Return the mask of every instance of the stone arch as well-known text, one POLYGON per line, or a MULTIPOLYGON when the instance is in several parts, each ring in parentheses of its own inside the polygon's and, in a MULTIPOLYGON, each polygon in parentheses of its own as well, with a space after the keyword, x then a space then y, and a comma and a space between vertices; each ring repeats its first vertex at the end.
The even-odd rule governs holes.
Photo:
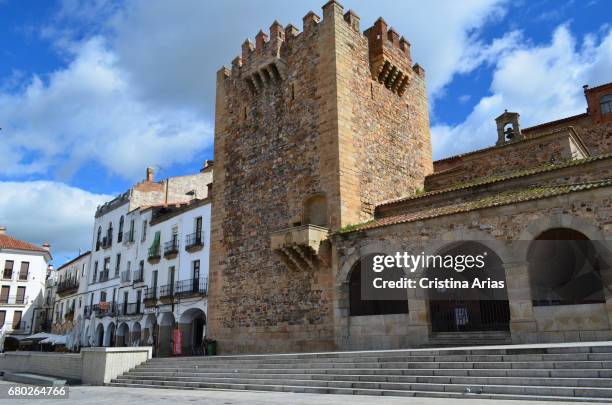
POLYGON ((95 330, 94 341, 94 346, 100 347, 104 346, 104 327, 102 323, 98 323, 98 324, 95 330))
POLYGON ((130 342, 130 337, 129 328, 126 322, 122 322, 117 329, 116 336, 116 346, 120 347, 129 346, 130 342))
POLYGON ((203 345, 207 321, 205 312, 200 308, 190 308, 181 314, 179 321, 179 326, 182 336, 182 354, 200 355, 204 355, 203 345))
POLYGON ((527 261, 529 265, 530 287, 532 295, 531 299, 534 306, 548 306, 605 303, 605 297, 604 284, 601 277, 609 278, 608 252, 606 247, 591 240, 583 233, 572 228, 558 227, 545 230, 531 241, 527 255, 527 261))
POLYGON ((158 356, 169 356, 173 353, 172 349, 173 341, 173 332, 176 324, 173 312, 165 312, 160 315, 159 326, 158 352, 158 356))
POLYGON ((557 228, 569 228, 577 231, 583 234, 591 241, 600 241, 609 240, 599 228, 597 225, 583 218, 574 215, 566 214, 553 214, 536 220, 531 221, 529 225, 521 232, 518 239, 521 243, 516 244, 515 256, 521 260, 526 261, 529 248, 531 241, 544 232, 550 229, 557 228))
POLYGON ((141 336, 142 330, 140 322, 136 321, 137 322, 134 322, 131 328, 131 339, 130 339, 132 346, 140 346, 141 340, 141 336))
POLYGON ((104 336, 104 346, 107 347, 114 347, 116 342, 116 327, 114 322, 110 322, 106 328, 106 330, 104 336))
MULTIPOLYGON (((484 262, 484 267, 471 269, 465 268, 458 271, 446 268, 432 267, 427 271, 435 272, 437 278, 465 282, 469 288, 428 288, 422 292, 428 297, 429 307, 429 316, 432 333, 441 332, 488 331, 509 331, 510 323, 510 311, 506 284, 506 274, 503 261, 494 249, 495 243, 486 244, 479 240, 472 240, 467 238, 463 240, 451 241, 442 246, 435 254, 441 257, 480 257, 484 262), (503 283, 504 288, 472 288, 474 280, 488 280, 503 283), (486 270, 486 276, 482 274, 486 270)), ((433 277, 428 275, 429 280, 433 277)))

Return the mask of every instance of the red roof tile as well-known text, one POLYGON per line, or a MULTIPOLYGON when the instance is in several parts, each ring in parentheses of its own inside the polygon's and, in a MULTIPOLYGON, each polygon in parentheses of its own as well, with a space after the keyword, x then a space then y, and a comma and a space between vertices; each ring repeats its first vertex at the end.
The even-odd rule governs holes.
POLYGON ((7 235, 0 235, 0 249, 9 249, 31 251, 42 252, 49 253, 49 251, 42 247, 26 242, 15 239, 7 235))

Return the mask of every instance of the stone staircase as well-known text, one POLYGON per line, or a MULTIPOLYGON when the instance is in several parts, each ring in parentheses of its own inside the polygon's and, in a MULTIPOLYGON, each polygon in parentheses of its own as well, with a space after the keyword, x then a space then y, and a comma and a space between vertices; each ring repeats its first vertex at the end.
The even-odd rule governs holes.
POLYGON ((574 344, 524 345, 379 351, 249 355, 201 357, 153 358, 111 381, 110 386, 187 389, 214 389, 272 391, 331 394, 349 394, 459 398, 513 399, 612 403, 612 342, 574 344))

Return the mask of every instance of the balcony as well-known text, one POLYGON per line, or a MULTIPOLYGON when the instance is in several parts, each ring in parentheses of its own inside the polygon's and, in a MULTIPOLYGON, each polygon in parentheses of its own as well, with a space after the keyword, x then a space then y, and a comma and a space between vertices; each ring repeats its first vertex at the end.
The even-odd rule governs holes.
POLYGON ((189 252, 192 252, 200 250, 203 248, 203 242, 202 233, 201 231, 199 232, 193 233, 186 236, 185 245, 185 250, 189 252))
POLYGON ((144 299, 144 306, 147 307, 155 306, 156 304, 158 295, 157 294, 157 288, 148 288, 145 290, 144 299))
POLYGON ((112 237, 106 236, 107 237, 103 237, 102 241, 101 246, 103 249, 107 249, 112 247, 112 237))
POLYGON ((131 272, 129 271, 123 271, 125 272, 121 272, 120 277, 121 283, 129 283, 131 280, 131 272))
POLYGON ((123 234, 123 244, 126 245, 124 244, 134 243, 134 231, 133 229, 129 231, 128 231, 123 234))
POLYGON ((105 301, 107 302, 100 302, 100 303, 93 306, 93 312, 95 313, 96 317, 113 316, 116 314, 116 304, 115 302, 111 302, 105 301))
POLYGON ((10 295, 12 296, 8 296, 0 297, 0 305, 25 305, 28 301, 27 297, 16 295, 10 295))
POLYGON ((162 303, 171 303, 173 300, 174 296, 175 288, 174 284, 170 284, 162 286, 159 289, 159 296, 161 302, 162 300, 162 303))
POLYGON ((101 282, 108 281, 109 279, 109 270, 104 270, 99 274, 99 278, 98 281, 101 282))
POLYGON ((148 257, 147 259, 149 263, 154 264, 159 263, 160 259, 161 259, 160 250, 160 246, 158 245, 154 245, 149 248, 148 253, 148 257))
POLYGON ((79 287, 79 281, 73 278, 69 278, 65 280, 60 282, 57 286, 56 294, 60 295, 65 295, 77 292, 79 287))
POLYGON ((178 239, 174 239, 174 240, 165 243, 164 246, 164 258, 169 259, 173 259, 177 257, 179 250, 179 244, 178 239))
POLYGON ((143 273, 144 273, 142 269, 139 270, 137 270, 133 271, 133 277, 132 279, 134 283, 144 282, 143 273))
POLYGON ((117 310, 117 314, 120 316, 124 316, 139 315, 143 313, 143 306, 140 302, 134 303, 129 303, 126 302, 119 304, 117 310))
POLYGON ((198 295, 205 296, 207 293, 208 280, 204 277, 199 278, 184 280, 176 282, 174 293, 175 296, 185 297, 188 296, 194 296, 198 295))
POLYGON ((290 228, 271 233, 271 248, 280 258, 287 267, 293 270, 300 270, 317 269, 321 263, 325 264, 329 263, 330 255, 329 248, 329 244, 323 242, 327 240, 329 232, 327 228, 309 224, 290 228))

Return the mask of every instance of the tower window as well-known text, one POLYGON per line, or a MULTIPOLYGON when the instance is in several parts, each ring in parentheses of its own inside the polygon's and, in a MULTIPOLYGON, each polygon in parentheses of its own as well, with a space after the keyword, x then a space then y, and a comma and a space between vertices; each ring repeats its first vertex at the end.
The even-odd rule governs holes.
POLYGON ((612 113, 612 94, 609 94, 602 96, 600 100, 600 108, 601 114, 605 114, 612 113))

